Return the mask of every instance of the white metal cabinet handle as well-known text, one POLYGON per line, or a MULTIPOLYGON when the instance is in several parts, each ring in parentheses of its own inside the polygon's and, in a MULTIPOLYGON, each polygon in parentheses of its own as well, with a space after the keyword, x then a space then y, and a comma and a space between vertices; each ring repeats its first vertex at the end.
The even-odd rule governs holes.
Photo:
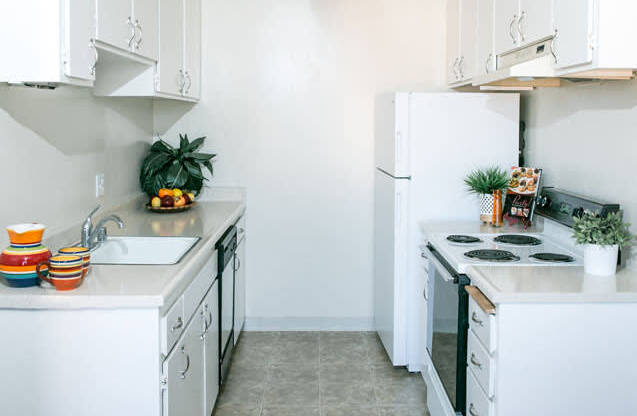
POLYGON ((477 314, 474 312, 473 311, 471 318, 472 321, 480 326, 484 326, 484 322, 482 320, 478 319, 477 314))
POLYGON ((141 23, 138 21, 140 20, 135 20, 135 24, 134 26, 139 32, 139 41, 138 39, 135 43, 135 49, 139 49, 140 48, 143 41, 143 29, 141 23))
POLYGON ((553 57, 556 65, 558 61, 558 57, 555 46, 555 43, 559 36, 559 33, 557 28, 555 28, 553 37, 550 44, 550 50, 551 54, 553 57))
POLYGON ((236 267, 233 269, 236 273, 240 268, 241 266, 241 262, 240 258, 236 258, 236 264, 235 262, 236 267))
POLYGON ((179 72, 179 91, 181 95, 184 95, 185 81, 185 77, 183 69, 180 69, 179 72))
POLYGON ((133 22, 131 17, 129 16, 127 19, 127 23, 129 26, 131 31, 131 35, 127 42, 129 49, 133 49, 133 43, 136 36, 136 32, 135 25, 133 22))
POLYGON ((517 40, 514 33, 514 26, 518 18, 518 16, 514 14, 513 18, 510 23, 509 28, 509 34, 514 44, 516 44, 517 40))
POLYGON ((469 412, 470 415, 473 416, 480 416, 475 409, 474 404, 472 403, 470 403, 469 412))
POLYGON ((464 63, 464 56, 461 56, 458 62, 458 67, 460 78, 460 79, 464 79, 463 67, 464 63))
POLYGON ((457 67, 459 59, 458 56, 454 61, 452 68, 453 71, 456 79, 456 81, 459 77, 459 75, 457 67))
POLYGON ((182 345, 180 349, 180 352, 185 355, 186 360, 186 364, 184 370, 180 371, 179 371, 181 379, 185 379, 190 367, 190 359, 189 355, 185 351, 185 347, 182 345))
POLYGON ((485 73, 487 73, 487 75, 490 71, 490 63, 492 59, 493 55, 494 54, 490 53, 487 58, 485 65, 485 73))
POLYGON ((92 48, 94 53, 94 61, 90 68, 90 72, 91 76, 95 76, 96 72, 96 66, 99 59, 99 53, 96 46, 95 41, 95 39, 90 39, 89 44, 89 48, 92 48))
POLYGON ((471 353, 470 362, 479 369, 482 369, 482 363, 479 362, 476 357, 474 353, 471 353))
POLYGON ((187 86, 184 87, 185 94, 187 95, 190 91, 190 89, 192 85, 192 79, 190 74, 189 71, 185 71, 185 79, 187 82, 187 86))
POLYGON ((518 25, 517 23, 518 31, 518 32, 520 36, 520 41, 523 42, 525 41, 524 31, 523 28, 522 23, 525 19, 527 15, 528 14, 524 11, 522 11, 518 20, 518 25))
POLYGON ((181 317, 178 317, 175 325, 171 327, 171 332, 174 332, 179 329, 183 327, 183 321, 181 317))

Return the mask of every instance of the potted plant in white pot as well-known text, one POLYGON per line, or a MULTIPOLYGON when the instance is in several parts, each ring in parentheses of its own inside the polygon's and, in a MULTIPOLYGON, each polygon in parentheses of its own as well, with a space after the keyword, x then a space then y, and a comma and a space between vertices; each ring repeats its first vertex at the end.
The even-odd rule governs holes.
POLYGON ((464 181, 468 188, 469 192, 477 194, 480 199, 480 219, 484 222, 490 222, 493 216, 494 198, 494 191, 501 190, 505 190, 509 184, 509 176, 508 172, 497 167, 491 167, 489 168, 477 169, 468 174, 464 181))
POLYGON ((596 214, 586 211, 581 217, 574 217, 574 232, 573 236, 576 240, 576 244, 584 245, 584 263, 585 273, 593 275, 604 276, 610 276, 615 274, 617 266, 619 249, 631 245, 633 237, 629 231, 630 224, 624 223, 620 213, 609 213, 606 217, 602 217, 596 214))

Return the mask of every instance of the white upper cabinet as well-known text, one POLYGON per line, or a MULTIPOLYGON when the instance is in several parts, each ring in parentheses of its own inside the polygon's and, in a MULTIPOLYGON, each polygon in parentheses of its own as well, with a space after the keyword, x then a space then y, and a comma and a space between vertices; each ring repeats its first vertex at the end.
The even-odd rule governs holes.
POLYGON ((185 41, 184 72, 186 79, 186 84, 184 87, 183 95, 199 100, 201 93, 201 0, 184 0, 185 16, 185 41))
POLYGON ((476 75, 481 75, 495 70, 496 60, 494 54, 494 0, 479 0, 477 14, 477 34, 476 38, 477 46, 477 52, 476 75))
POLYGON ((593 0, 559 0, 554 2, 554 26, 556 36, 554 40, 553 49, 556 68, 562 69, 578 65, 591 63, 593 59, 593 50, 591 41, 593 36, 593 0))
POLYGON ((548 38, 553 35, 552 22, 552 4, 553 0, 520 0, 520 9, 517 27, 520 45, 522 46, 534 43, 542 39, 548 38))
POLYGON ((159 40, 158 36, 159 14, 158 0, 134 0, 133 5, 133 12, 135 29, 135 51, 136 53, 154 60, 158 60, 158 44, 159 40))
POLYGON ((183 0, 162 0, 160 8, 159 29, 160 50, 159 55, 159 62, 157 67, 158 77, 158 82, 156 86, 156 90, 161 93, 176 95, 180 95, 185 85, 185 76, 183 70, 184 48, 184 20, 183 15, 184 9, 183 0))
POLYGON ((0 48, 2 55, 0 62, 0 82, 35 84, 53 86, 60 84, 83 86, 89 86, 93 84, 96 53, 91 41, 94 36, 95 26, 95 2, 83 0, 23 0, 18 2, 11 2, 10 11, 0 13, 0 48))
POLYGON ((96 39, 110 45, 123 49, 131 49, 134 39, 134 27, 131 0, 97 0, 97 16, 96 39))
POLYGON ((518 35, 517 24, 519 16, 519 0, 495 0, 495 16, 494 29, 495 51, 497 55, 499 55, 510 50, 515 49, 518 45, 519 36, 518 35))
POLYGON ((477 52, 475 47, 477 24, 477 0, 450 0, 447 6, 448 10, 447 21, 447 43, 448 47, 447 64, 448 68, 447 73, 448 83, 463 85, 470 81, 476 69, 476 60, 477 52))
POLYGON ((450 85, 459 81, 459 73, 457 67, 460 54, 460 0, 448 0, 447 5, 447 80, 450 85))
POLYGON ((476 68, 477 51, 475 45, 477 33, 477 16, 478 0, 461 0, 460 27, 460 50, 461 54, 458 66, 460 73, 461 80, 470 80, 474 75, 476 68))
POLYGON ((155 0, 97 0, 97 18, 96 39, 103 43, 153 60, 157 60, 158 48, 158 18, 159 2, 155 0))

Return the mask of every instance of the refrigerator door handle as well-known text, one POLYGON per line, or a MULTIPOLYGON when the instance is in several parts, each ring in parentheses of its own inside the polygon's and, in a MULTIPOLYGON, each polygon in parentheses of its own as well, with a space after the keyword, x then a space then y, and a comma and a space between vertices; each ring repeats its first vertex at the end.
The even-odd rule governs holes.
POLYGON ((383 169, 377 167, 377 170, 382 173, 396 180, 410 180, 413 178, 410 176, 395 176, 383 169))

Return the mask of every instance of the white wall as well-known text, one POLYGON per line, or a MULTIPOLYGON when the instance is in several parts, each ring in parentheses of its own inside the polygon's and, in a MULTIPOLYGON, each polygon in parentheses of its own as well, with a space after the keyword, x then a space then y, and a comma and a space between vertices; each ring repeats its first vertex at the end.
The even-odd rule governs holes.
POLYGON ((574 85, 552 89, 542 89, 523 95, 521 119, 527 122, 527 165, 544 167, 546 185, 553 185, 591 197, 621 204, 626 220, 632 223, 632 232, 637 234, 637 192, 634 181, 637 156, 637 81, 610 82, 606 81, 574 85))
MULTIPOLYGON (((82 221, 98 201, 95 195, 95 174, 105 173, 105 197, 98 199, 107 207, 116 206, 139 194, 138 176, 140 160, 151 142, 152 132, 152 101, 145 99, 94 98, 90 89, 63 87, 54 91, 2 86, 0 90, 0 176, 3 181, 3 201, 0 205, 0 227, 19 222, 41 222, 49 226, 45 237, 82 221)), ((9 243, 3 227, 0 231, 0 248, 9 243)))
POLYGON ((373 285, 372 254, 374 97, 382 91, 443 89, 444 83, 444 0, 290 0, 238 1, 213 0, 203 2, 203 98, 195 107, 165 102, 155 102, 155 130, 174 142, 178 132, 210 136, 205 149, 219 154, 214 185, 242 185, 248 187, 248 317, 271 327, 293 322, 303 325, 328 327, 347 322, 355 327, 371 324, 373 285))

